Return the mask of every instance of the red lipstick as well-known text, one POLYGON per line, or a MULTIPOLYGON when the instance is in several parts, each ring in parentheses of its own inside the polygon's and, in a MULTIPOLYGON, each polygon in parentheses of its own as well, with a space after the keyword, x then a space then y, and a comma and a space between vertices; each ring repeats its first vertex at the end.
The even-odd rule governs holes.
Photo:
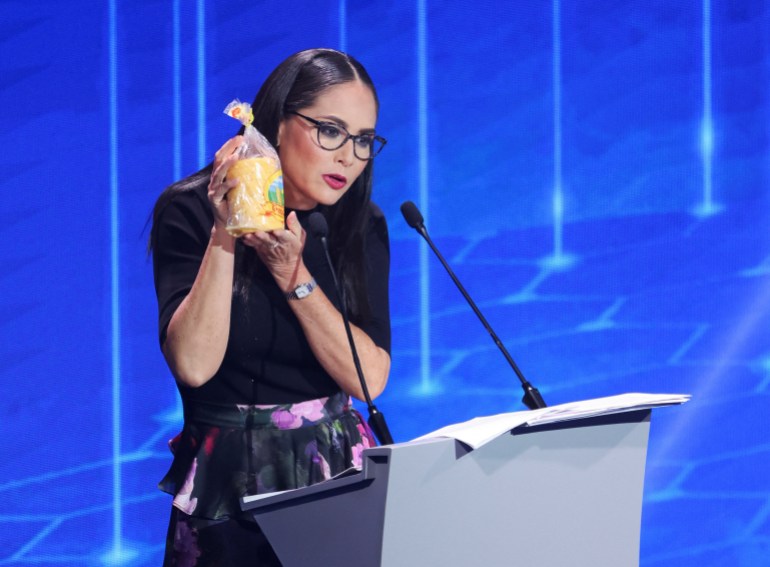
POLYGON ((324 174, 322 177, 327 184, 333 189, 338 190, 344 188, 347 182, 347 180, 345 176, 337 174, 324 174))

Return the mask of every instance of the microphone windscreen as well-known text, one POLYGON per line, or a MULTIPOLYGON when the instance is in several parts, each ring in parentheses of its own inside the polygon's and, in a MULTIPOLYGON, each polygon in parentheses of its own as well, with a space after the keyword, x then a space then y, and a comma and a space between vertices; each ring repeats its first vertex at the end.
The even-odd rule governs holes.
POLYGON ((323 238, 327 236, 328 232, 328 225, 326 220, 322 213, 318 212, 313 212, 310 216, 308 220, 311 234, 316 238, 323 238))
POLYGON ((424 223, 423 217, 416 205, 411 201, 406 201, 401 205, 400 209, 405 220, 410 227, 418 229, 422 227, 424 223))

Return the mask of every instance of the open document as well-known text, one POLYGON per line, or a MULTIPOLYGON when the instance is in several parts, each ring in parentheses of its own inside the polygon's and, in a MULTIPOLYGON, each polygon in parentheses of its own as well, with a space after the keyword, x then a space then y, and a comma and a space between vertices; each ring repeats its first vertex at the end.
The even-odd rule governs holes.
POLYGON ((647 409, 669 405, 682 404, 690 399, 690 395, 674 394, 658 394, 628 393, 620 395, 568 403, 540 409, 507 413, 477 418, 461 423, 450 425, 417 438, 413 441, 444 437, 453 438, 475 449, 480 447, 504 433, 521 426, 532 426, 565 421, 579 418, 600 416, 615 413, 647 409))

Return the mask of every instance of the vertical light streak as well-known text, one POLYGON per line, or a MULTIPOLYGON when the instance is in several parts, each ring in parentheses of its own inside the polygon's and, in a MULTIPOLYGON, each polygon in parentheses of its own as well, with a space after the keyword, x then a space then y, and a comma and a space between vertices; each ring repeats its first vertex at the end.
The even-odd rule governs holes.
POLYGON ((343 52, 347 52, 347 17, 346 0, 339 0, 339 50, 343 52))
MULTIPOLYGON (((173 122, 173 174, 172 179, 176 181, 182 178, 182 108, 181 33, 181 0, 174 0, 172 7, 172 90, 173 122)), ((180 420, 183 412, 181 398, 176 394, 175 399, 175 416, 179 416, 180 420)))
POLYGON ((711 28, 711 0, 702 0, 702 48, 703 68, 702 81, 703 113, 700 131, 700 149, 701 153, 703 185, 702 192, 702 201, 695 213, 701 216, 709 216, 719 211, 720 207, 713 200, 713 169, 714 135, 712 107, 712 85, 711 28))
POLYGON ((561 29, 560 0, 553 0, 552 19, 552 75, 553 87, 554 169, 553 174, 554 180, 552 209, 553 215, 553 256, 555 261, 562 257, 563 251, 563 210, 562 165, 562 129, 561 72, 561 29))
POLYGON ((182 157, 181 125, 182 121, 181 98, 181 27, 180 6, 181 0, 174 0, 172 8, 172 92, 173 118, 173 181, 181 178, 182 174, 181 155, 182 157))
POLYGON ((206 75, 206 65, 205 54, 206 50, 205 33, 205 0, 198 0, 196 7, 196 26, 197 48, 197 86, 198 106, 197 110, 198 132, 198 168, 203 168, 206 164, 206 118, 205 114, 206 102, 206 87, 205 83, 206 75))
MULTIPOLYGON (((427 105, 428 101, 427 72, 427 17, 425 0, 417 0, 417 44, 418 78, 418 175, 420 208, 427 226, 429 223, 429 168, 428 145, 428 116, 427 105)), ((427 244, 421 238, 419 254, 420 288, 420 363, 421 389, 425 392, 431 391, 431 351, 430 334, 431 326, 429 252, 427 244)))
POLYGON ((110 211, 110 262, 111 286, 110 291, 111 313, 112 431, 113 523, 113 556, 120 557, 122 550, 122 478, 121 461, 122 457, 121 438, 121 349, 120 290, 119 205, 118 160, 118 97, 117 22, 117 0, 110 0, 108 9, 109 75, 109 125, 110 211))
POLYGON ((540 263, 541 267, 548 271, 569 269, 577 260, 575 256, 565 253, 563 244, 564 206, 563 173, 563 142, 562 119, 562 56, 561 33, 561 0, 552 0, 552 79, 553 101, 552 115, 553 125, 553 185, 551 201, 553 229, 553 249, 552 254, 541 259, 540 263))

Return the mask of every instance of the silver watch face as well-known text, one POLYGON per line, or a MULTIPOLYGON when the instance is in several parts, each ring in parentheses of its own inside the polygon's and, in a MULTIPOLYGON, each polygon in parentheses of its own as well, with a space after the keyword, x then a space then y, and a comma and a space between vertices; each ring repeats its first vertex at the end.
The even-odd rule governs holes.
POLYGON ((300 284, 291 291, 286 294, 286 299, 303 299, 309 295, 316 287, 316 283, 315 279, 311 279, 310 281, 306 283, 300 284))
POLYGON ((294 290, 286 294, 287 299, 291 300, 294 299, 302 299, 310 295, 317 285, 315 279, 311 279, 311 281, 306 283, 301 284, 294 288, 294 290))
POLYGON ((306 297, 311 293, 313 288, 310 283, 306 283, 298 286, 294 291, 294 293, 299 300, 306 297))

